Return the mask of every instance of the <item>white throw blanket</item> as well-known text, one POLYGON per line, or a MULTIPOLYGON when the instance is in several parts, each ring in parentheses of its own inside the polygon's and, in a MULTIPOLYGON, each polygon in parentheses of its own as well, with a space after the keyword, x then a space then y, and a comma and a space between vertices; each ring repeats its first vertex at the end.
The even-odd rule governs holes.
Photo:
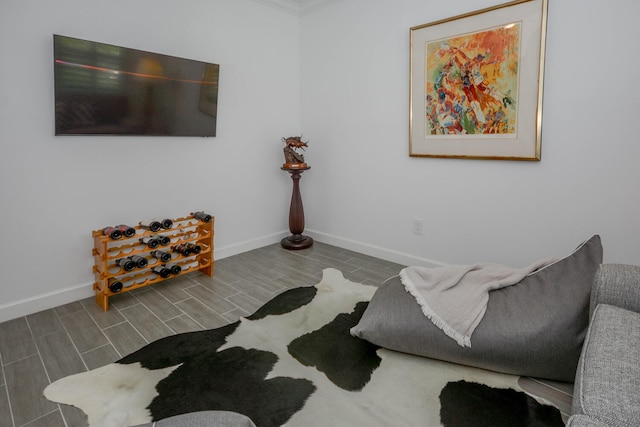
POLYGON ((489 298, 489 291, 502 288, 516 284, 529 275, 550 264, 554 260, 546 259, 521 269, 517 269, 490 263, 482 263, 471 265, 457 265, 431 268, 414 266, 405 268, 400 272, 401 281, 407 291, 412 294, 428 318, 447 335, 455 340, 460 346, 471 347, 471 335, 484 316, 489 298))

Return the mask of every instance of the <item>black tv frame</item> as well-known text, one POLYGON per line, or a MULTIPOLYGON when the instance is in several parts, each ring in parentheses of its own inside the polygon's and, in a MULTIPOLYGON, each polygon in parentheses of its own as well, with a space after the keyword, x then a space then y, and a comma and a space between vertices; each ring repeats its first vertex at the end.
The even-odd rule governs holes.
POLYGON ((193 136, 212 137, 216 136, 219 72, 219 64, 211 63, 54 34, 55 135, 193 136))

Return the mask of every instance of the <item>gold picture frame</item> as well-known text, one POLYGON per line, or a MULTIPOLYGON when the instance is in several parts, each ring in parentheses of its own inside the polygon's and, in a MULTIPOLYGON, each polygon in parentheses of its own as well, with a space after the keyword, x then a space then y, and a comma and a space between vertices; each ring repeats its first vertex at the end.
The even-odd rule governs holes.
POLYGON ((541 136, 544 64, 548 0, 518 0, 480 10, 410 28, 410 101, 409 124, 409 155, 413 157, 427 157, 541 161, 541 136))

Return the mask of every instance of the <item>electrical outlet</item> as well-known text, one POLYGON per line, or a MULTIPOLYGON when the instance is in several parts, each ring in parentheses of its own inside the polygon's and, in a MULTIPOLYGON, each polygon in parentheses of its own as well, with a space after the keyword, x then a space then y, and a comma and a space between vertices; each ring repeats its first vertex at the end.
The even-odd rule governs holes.
POLYGON ((414 218, 413 221, 412 226, 413 224, 413 234, 418 235, 422 235, 423 233, 423 223, 422 219, 414 218))

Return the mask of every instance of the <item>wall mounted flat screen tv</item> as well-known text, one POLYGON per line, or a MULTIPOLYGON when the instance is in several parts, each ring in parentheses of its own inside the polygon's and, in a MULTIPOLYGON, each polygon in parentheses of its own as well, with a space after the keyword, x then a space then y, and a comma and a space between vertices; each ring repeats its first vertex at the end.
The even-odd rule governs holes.
POLYGON ((219 65, 58 35, 54 35, 55 119, 55 135, 142 135, 165 136, 194 136, 211 137, 216 135, 219 65))

